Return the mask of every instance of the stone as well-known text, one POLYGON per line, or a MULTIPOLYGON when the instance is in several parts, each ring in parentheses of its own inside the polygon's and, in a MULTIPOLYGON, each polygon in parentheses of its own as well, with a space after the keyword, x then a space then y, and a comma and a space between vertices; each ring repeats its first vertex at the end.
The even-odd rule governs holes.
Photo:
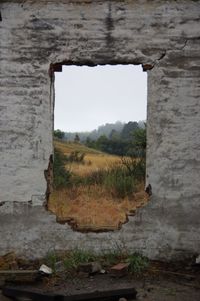
POLYGON ((128 263, 119 263, 115 265, 110 268, 110 275, 114 277, 120 277, 124 276, 128 274, 128 268, 130 264, 128 263))
POLYGON ((106 274, 106 270, 105 269, 101 269, 100 272, 100 274, 106 274))
POLYGON ((195 261, 196 264, 200 264, 200 255, 198 255, 195 261))
POLYGON ((17 269, 18 267, 16 256, 14 252, 10 252, 2 256, 0 256, 0 270, 6 270, 13 269, 17 269))
POLYGON ((81 278, 83 278, 84 279, 89 277, 89 273, 80 271, 78 273, 78 277, 81 278))
POLYGON ((79 264, 78 269, 79 272, 82 272, 90 274, 100 273, 102 269, 101 264, 98 262, 87 262, 89 263, 85 263, 79 264))
POLYGON ((65 267, 62 261, 59 261, 55 263, 55 272, 60 273, 65 271, 65 267))
POLYGON ((51 275, 53 272, 52 268, 51 268, 44 264, 43 263, 39 269, 39 272, 47 275, 51 275))

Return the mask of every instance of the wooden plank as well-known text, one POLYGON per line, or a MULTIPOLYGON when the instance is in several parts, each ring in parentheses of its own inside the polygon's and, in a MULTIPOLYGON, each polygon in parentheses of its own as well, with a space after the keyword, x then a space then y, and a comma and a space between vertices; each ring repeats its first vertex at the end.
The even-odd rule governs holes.
POLYGON ((132 299, 136 299, 136 294, 137 294, 136 290, 132 287, 119 289, 115 290, 101 291, 96 291, 89 293, 85 293, 72 295, 68 296, 64 294, 47 293, 30 290, 25 288, 21 288, 12 286, 7 286, 3 288, 3 294, 8 297, 25 297, 29 298, 34 301, 39 301, 37 300, 44 301, 102 301, 100 300, 118 301, 120 297, 121 298, 132 299))
POLYGON ((6 282, 23 283, 28 283, 35 282, 36 280, 39 276, 39 274, 37 270, 0 270, 0 281, 1 285, 6 282))
POLYGON ((36 291, 31 291, 31 290, 13 286, 6 286, 2 288, 2 292, 6 297, 15 298, 26 298, 35 301, 61 301, 64 299, 57 299, 55 298, 60 296, 55 296, 55 294, 38 292, 36 291))

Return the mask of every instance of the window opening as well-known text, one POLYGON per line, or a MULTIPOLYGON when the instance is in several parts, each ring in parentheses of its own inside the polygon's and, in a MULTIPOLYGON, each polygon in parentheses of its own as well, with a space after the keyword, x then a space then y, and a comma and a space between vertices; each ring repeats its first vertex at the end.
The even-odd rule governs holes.
POLYGON ((143 72, 141 66, 125 65, 119 65, 113 66, 108 65, 94 67, 80 66, 65 66, 62 73, 55 72, 55 100, 54 123, 54 190, 51 194, 48 203, 48 209, 56 215, 58 222, 70 224, 74 230, 85 232, 89 231, 98 232, 120 229, 122 225, 128 221, 128 217, 135 214, 137 208, 144 206, 148 202, 150 193, 145 193, 145 168, 146 146, 146 119, 147 97, 147 74, 143 72))

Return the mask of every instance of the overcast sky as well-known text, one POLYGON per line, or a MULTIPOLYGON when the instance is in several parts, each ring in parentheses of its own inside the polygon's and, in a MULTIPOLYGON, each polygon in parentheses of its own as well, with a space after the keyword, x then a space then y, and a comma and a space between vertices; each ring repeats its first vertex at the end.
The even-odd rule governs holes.
POLYGON ((124 66, 120 65, 114 66, 103 66, 91 67, 63 66, 63 71, 59 73, 55 73, 55 123, 54 128, 72 132, 86 131, 90 131, 105 123, 113 123, 119 120, 123 122, 145 120, 146 118, 147 96, 147 76, 146 72, 142 72, 141 66, 128 65, 124 66))

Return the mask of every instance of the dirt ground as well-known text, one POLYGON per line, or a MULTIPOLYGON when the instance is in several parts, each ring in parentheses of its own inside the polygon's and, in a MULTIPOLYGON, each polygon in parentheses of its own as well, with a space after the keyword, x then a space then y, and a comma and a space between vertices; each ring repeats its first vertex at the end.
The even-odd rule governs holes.
MULTIPOLYGON (((136 289, 137 293, 137 300, 150 301, 200 301, 200 266, 186 267, 181 269, 171 265, 171 267, 165 265, 163 266, 154 263, 147 272, 141 276, 126 275, 125 277, 118 278, 114 278, 107 274, 97 274, 92 276, 80 275, 67 275, 69 276, 64 275, 52 278, 46 278, 41 282, 33 286, 21 286, 24 288, 34 290, 38 292, 50 292, 62 295, 68 295, 87 293, 97 291, 104 291, 113 289, 128 288, 132 287, 136 289)), ((0 301, 7 301, 12 299, 4 299, 0 294, 0 301)))

